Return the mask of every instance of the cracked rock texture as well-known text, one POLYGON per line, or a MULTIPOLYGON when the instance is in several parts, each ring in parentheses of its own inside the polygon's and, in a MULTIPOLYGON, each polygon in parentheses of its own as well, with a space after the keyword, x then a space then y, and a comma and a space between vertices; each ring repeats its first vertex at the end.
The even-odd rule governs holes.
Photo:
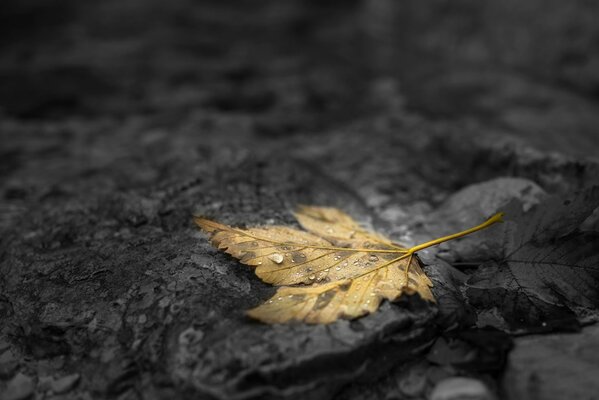
MULTIPOLYGON (((413 298, 389 304, 367 318, 321 326, 268 326, 249 320, 242 312, 266 299, 275 289, 259 281, 249 268, 214 250, 192 224, 191 215, 200 212, 230 224, 294 224, 289 211, 300 202, 341 207, 365 224, 409 245, 469 225, 513 199, 530 206, 544 197, 599 184, 599 44, 598 6, 588 1, 456 1, 261 1, 232 3, 187 0, 81 1, 7 0, 0 5, 0 387, 1 399, 54 398, 358 399, 426 398, 442 380, 455 379, 457 371, 422 360, 442 330, 468 320, 468 304, 449 282, 464 278, 450 263, 490 256, 492 235, 484 251, 465 240, 422 253, 440 301, 435 307, 413 298)), ((476 376, 475 386, 518 399, 529 396, 532 380, 538 393, 564 393, 563 398, 597 391, 556 382, 562 371, 592 371, 580 363, 597 363, 573 355, 592 339, 594 327, 579 334, 516 339, 503 381, 495 374, 476 376), (549 366, 538 355, 555 352, 552 340, 570 349, 549 366)))

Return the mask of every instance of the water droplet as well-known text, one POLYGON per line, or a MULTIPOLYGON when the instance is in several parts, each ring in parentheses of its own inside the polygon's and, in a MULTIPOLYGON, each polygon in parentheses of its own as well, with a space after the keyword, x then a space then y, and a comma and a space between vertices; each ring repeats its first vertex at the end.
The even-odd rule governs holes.
POLYGON ((348 262, 346 261, 340 265, 343 267, 347 267, 348 266, 348 262))
POLYGON ((257 261, 257 265, 262 265, 262 263, 260 260, 258 263, 257 261))
POLYGON ((295 262, 302 262, 306 260, 306 255, 302 253, 292 253, 292 261, 295 262))
POLYGON ((327 233, 331 234, 335 231, 330 227, 328 227, 326 230, 327 233))
POLYGON ((267 302, 269 303, 273 303, 273 300, 272 299, 267 302))
POLYGON ((309 267, 307 268, 306 269, 307 272, 312 272, 313 270, 313 268, 311 267, 309 267))
POLYGON ((336 270, 338 271, 342 269, 341 268, 340 266, 336 266, 335 269, 336 270))
POLYGON ((330 269, 328 268, 323 271, 326 273, 328 273, 330 269))
POLYGON ((341 256, 339 255, 335 255, 334 260, 335 260, 337 261, 341 259, 341 256))
POLYGON ((269 254, 268 258, 277 264, 281 264, 283 262, 284 258, 282 254, 278 253, 274 253, 270 255, 269 254))
POLYGON ((313 280, 317 277, 313 274, 309 276, 310 281, 311 280, 313 280))
POLYGON ((280 301, 284 298, 281 297, 278 297, 277 300, 280 301))
POLYGON ((369 260, 373 262, 375 262, 379 260, 378 256, 377 256, 373 254, 369 256, 369 260))

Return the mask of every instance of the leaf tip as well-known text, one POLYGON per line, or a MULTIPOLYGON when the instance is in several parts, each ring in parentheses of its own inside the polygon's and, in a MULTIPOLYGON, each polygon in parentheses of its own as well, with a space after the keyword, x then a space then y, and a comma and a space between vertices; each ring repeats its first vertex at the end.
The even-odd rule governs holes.
POLYGON ((194 213, 193 218, 194 223, 202 230, 208 233, 214 233, 219 230, 226 230, 226 226, 218 223, 209 219, 204 216, 200 215, 195 215, 194 213))
POLYGON ((196 225, 201 228, 204 226, 207 219, 203 216, 194 214, 193 216, 193 220, 196 225))

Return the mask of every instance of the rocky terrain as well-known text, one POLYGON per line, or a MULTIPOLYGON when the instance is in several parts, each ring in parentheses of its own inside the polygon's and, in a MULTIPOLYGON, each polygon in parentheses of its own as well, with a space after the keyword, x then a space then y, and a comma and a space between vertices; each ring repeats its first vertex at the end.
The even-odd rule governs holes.
MULTIPOLYGON (((298 324, 269 326, 250 320, 243 311, 269 297, 275 290, 254 276, 251 269, 212 248, 191 221, 198 212, 232 225, 295 224, 290 212, 296 204, 319 204, 340 207, 368 226, 408 245, 475 225, 500 208, 515 207, 526 215, 553 212, 565 238, 583 231, 587 239, 599 230, 597 190, 599 171, 599 6, 587 1, 404 1, 256 1, 235 3, 191 0, 79 1, 10 0, 0 6, 0 399, 43 399, 357 399, 538 399, 591 398, 597 394, 599 366, 596 292, 574 285, 554 289, 562 297, 548 308, 516 305, 476 291, 484 262, 502 260, 499 229, 437 247, 420 255, 435 286, 436 306, 413 297, 383 305, 377 313, 361 319, 317 326, 298 324), (563 201, 569 206, 558 210, 547 205, 563 201)), ((553 247, 565 239, 552 230, 553 247)), ((598 278, 596 269, 584 278, 587 284, 598 278)))

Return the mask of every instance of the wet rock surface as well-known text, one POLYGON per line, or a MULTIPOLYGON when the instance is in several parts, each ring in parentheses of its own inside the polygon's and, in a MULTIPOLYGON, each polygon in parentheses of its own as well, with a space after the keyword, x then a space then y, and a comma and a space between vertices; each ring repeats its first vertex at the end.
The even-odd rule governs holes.
MULTIPOLYGON (((230 224, 295 224, 289 211, 298 203, 335 205, 396 240, 409 245, 473 225, 511 200, 530 207, 546 198, 599 184, 598 143, 594 132, 599 125, 596 26, 589 18, 597 8, 586 1, 548 7, 534 0, 526 5, 465 1, 458 4, 406 2, 251 2, 232 7, 213 1, 109 1, 95 4, 72 1, 3 1, 0 19, 0 391, 2 399, 51 398, 142 398, 293 399, 450 398, 441 384, 460 375, 473 380, 480 396, 507 394, 515 398, 527 394, 538 367, 539 391, 551 390, 554 374, 585 369, 569 353, 548 366, 527 359, 555 349, 535 337, 538 353, 527 354, 526 338, 517 338, 509 363, 503 368, 512 340, 474 328, 477 316, 459 288, 477 262, 493 256, 493 232, 421 253, 435 287, 438 305, 425 304, 415 298, 384 304, 377 313, 362 319, 323 326, 267 326, 248 319, 243 311, 267 299, 275 290, 259 281, 248 267, 213 249, 191 223, 191 214, 202 213, 230 224), (514 27, 506 38, 504 26, 514 27)), ((575 348, 591 340, 586 327, 581 333, 546 338, 575 348)), ((559 393, 586 393, 573 376, 559 393)))

